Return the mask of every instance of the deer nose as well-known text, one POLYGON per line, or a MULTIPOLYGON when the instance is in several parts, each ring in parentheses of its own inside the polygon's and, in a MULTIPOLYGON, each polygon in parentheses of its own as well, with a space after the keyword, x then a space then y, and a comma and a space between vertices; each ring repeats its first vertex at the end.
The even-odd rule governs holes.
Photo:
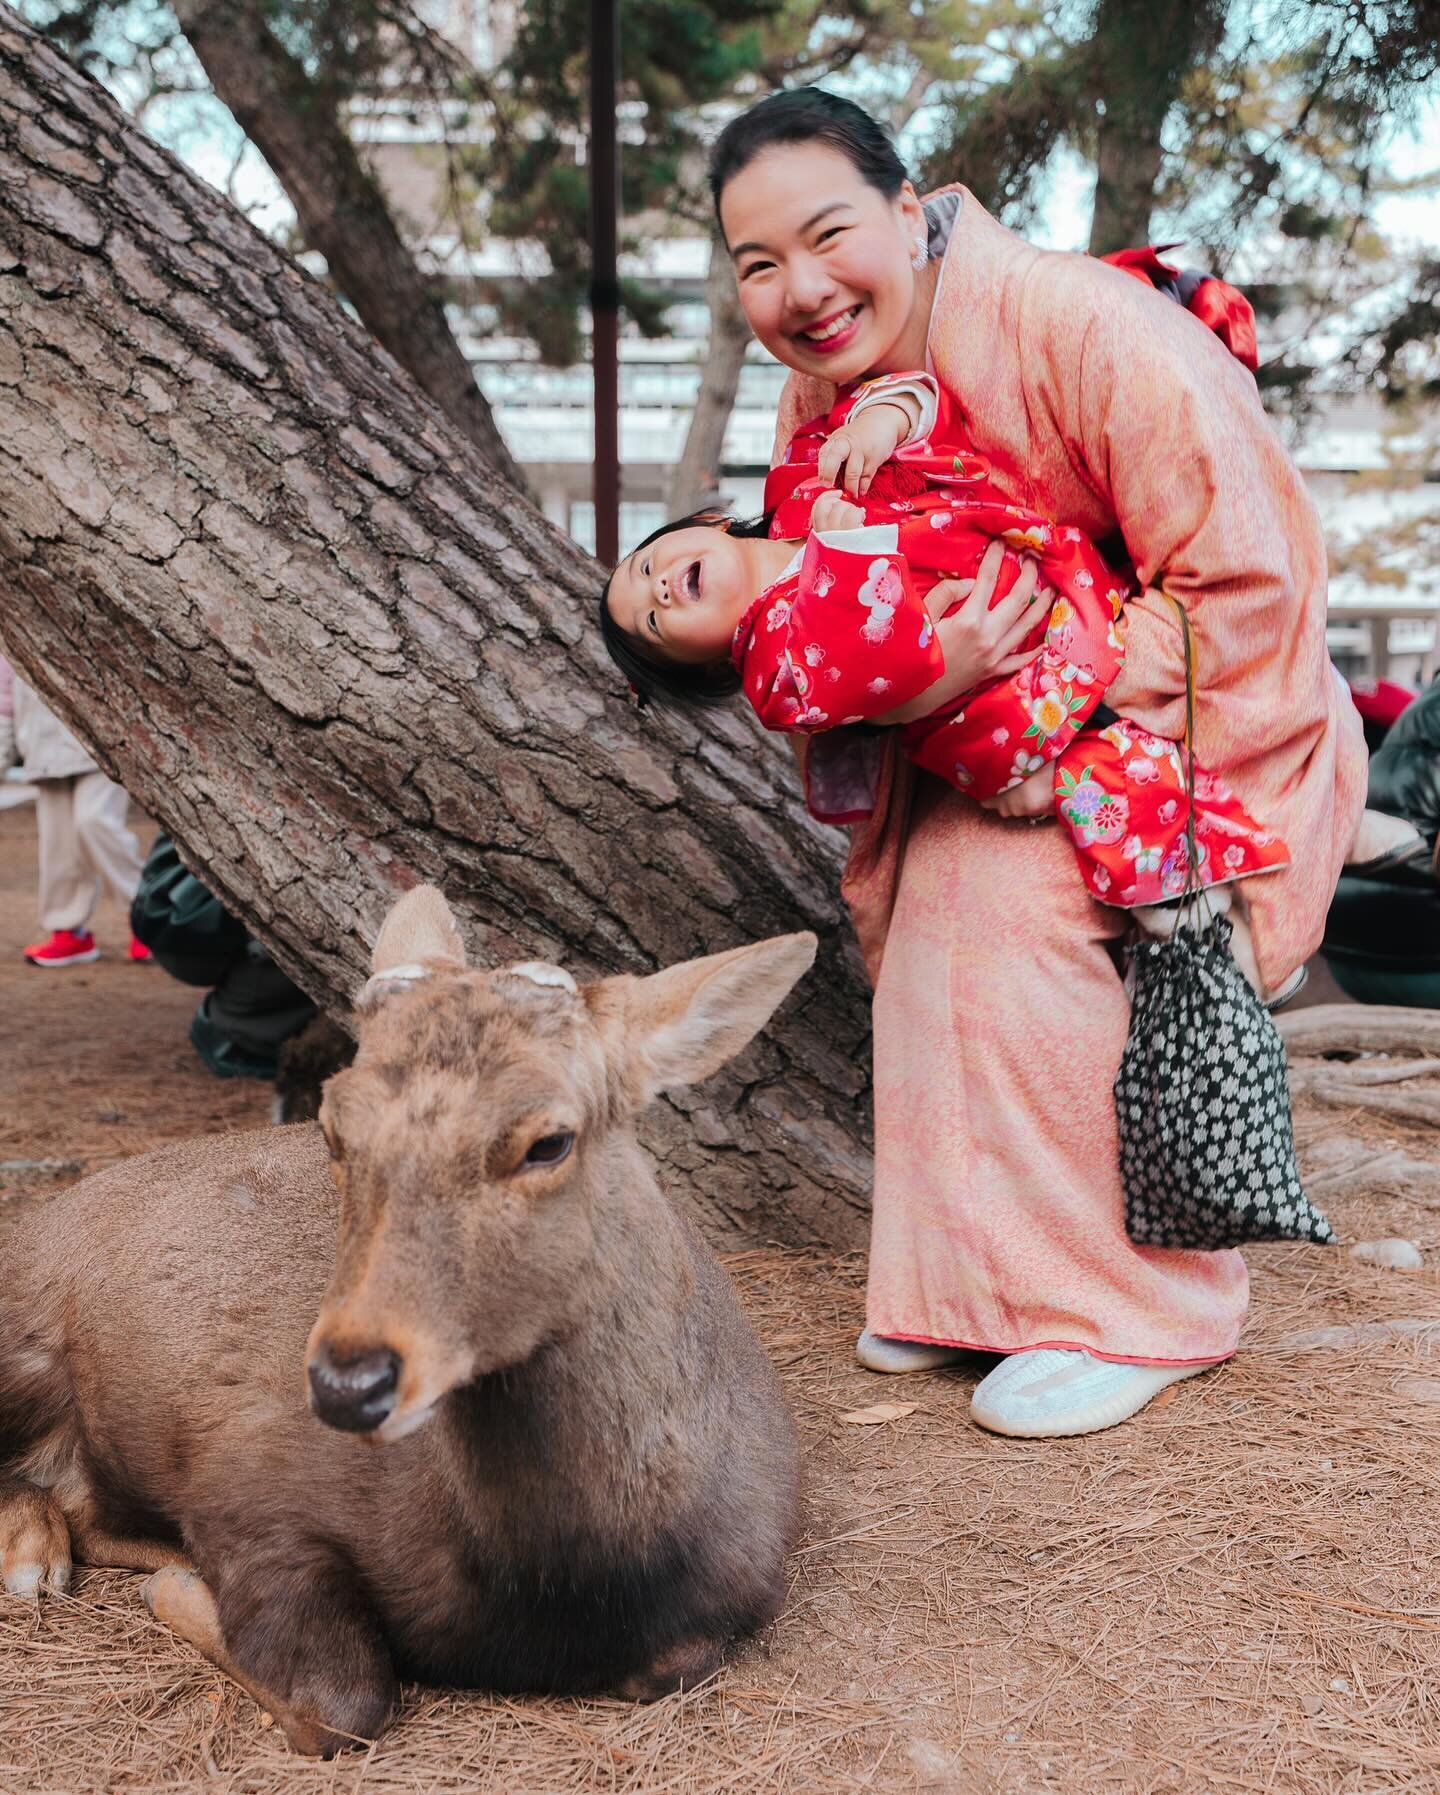
POLYGON ((367 1432, 379 1427, 393 1410, 402 1362, 396 1352, 383 1347, 352 1354, 335 1353, 328 1342, 323 1342, 309 1364, 310 1405, 316 1416, 329 1426, 346 1431, 367 1432))

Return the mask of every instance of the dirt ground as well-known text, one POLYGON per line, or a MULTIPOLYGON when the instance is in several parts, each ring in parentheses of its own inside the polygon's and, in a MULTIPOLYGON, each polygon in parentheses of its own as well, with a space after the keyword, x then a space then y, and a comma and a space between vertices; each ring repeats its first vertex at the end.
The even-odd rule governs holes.
MULTIPOLYGON (((1440 1789, 1440 1504, 1439 1282, 1433 1271, 1388 1271, 1336 1251, 1281 1246, 1252 1251, 1253 1320, 1233 1365, 1174 1388, 1131 1424, 1079 1441, 1031 1445, 985 1435, 968 1424, 965 1405, 983 1361, 949 1373, 883 1381, 859 1370, 850 1354, 863 1314, 863 1264, 766 1249, 734 1257, 730 1268, 790 1391, 807 1444, 808 1514, 785 1616, 710 1685, 654 1705, 489 1698, 413 1689, 381 1742, 326 1766, 298 1760, 252 1703, 150 1619, 128 1574, 82 1572, 71 1596, 34 1606, 0 1596, 0 1795, 207 1790, 219 1795, 599 1791, 943 1791, 957 1795, 1102 1792, 1299 1791, 1344 1795, 1440 1789), (873 1427, 846 1423, 846 1412, 885 1401, 915 1405, 907 1415, 873 1427), (1344 1330, 1399 1319, 1411 1328, 1344 1330)), ((0 1205, 0 1278, 8 1222, 79 1176, 174 1137, 263 1124, 265 1087, 212 1080, 184 1039, 197 994, 120 959, 124 920, 107 909, 96 926, 106 958, 73 973, 39 973, 18 958, 33 923, 33 824, 29 808, 0 813, 0 1162, 0 1205)), ((1440 1267, 1440 1194, 1394 1175, 1388 1149, 1439 1158, 1431 1129, 1301 1105, 1296 1118, 1307 1172, 1362 1160, 1322 1201, 1346 1240, 1405 1235, 1440 1267)))

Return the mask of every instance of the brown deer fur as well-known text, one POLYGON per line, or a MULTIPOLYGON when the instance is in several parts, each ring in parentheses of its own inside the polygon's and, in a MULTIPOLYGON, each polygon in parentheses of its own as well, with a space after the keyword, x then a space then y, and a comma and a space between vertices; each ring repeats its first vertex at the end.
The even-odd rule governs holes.
POLYGON ((440 894, 423 887, 400 901, 381 934, 360 1012, 357 1062, 328 1084, 320 1124, 211 1138, 170 1147, 86 1180, 19 1224, 0 1267, 0 1569, 12 1593, 65 1586, 71 1559, 159 1570, 146 1587, 151 1606, 271 1707, 298 1749, 323 1752, 382 1729, 398 1677, 495 1689, 658 1693, 709 1673, 727 1641, 775 1615, 797 1519, 797 1437, 774 1376, 713 1257, 661 1194, 630 1121, 659 1089, 705 1077, 751 1039, 814 957, 813 936, 787 936, 641 978, 613 978, 577 991, 558 970, 472 972, 440 894), (307 1408, 306 1366, 324 1362, 340 1380, 385 1351, 399 1356, 389 1413, 368 1432, 336 1431, 307 1408))

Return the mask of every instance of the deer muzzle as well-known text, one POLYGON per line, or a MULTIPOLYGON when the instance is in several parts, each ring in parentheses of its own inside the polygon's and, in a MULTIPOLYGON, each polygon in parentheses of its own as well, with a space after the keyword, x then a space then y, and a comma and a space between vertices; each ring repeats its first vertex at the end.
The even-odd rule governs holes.
POLYGON ((402 1369, 401 1357, 386 1346, 353 1353, 337 1353, 328 1341, 320 1341, 308 1365, 311 1410, 323 1423, 343 1431, 372 1432, 386 1421, 395 1406, 402 1369))

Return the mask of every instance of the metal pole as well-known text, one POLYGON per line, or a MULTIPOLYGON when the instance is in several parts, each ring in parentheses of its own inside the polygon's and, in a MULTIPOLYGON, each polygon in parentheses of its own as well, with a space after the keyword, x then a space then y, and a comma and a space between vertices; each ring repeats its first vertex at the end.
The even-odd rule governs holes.
POLYGON ((594 424, 594 499, 596 555, 605 566, 612 566, 619 558, 619 504, 620 500, 618 331, 620 298, 617 269, 617 241, 620 189, 616 126, 616 93, 618 82, 619 0, 590 0, 590 141, 589 145, 592 267, 590 289, 594 424))

